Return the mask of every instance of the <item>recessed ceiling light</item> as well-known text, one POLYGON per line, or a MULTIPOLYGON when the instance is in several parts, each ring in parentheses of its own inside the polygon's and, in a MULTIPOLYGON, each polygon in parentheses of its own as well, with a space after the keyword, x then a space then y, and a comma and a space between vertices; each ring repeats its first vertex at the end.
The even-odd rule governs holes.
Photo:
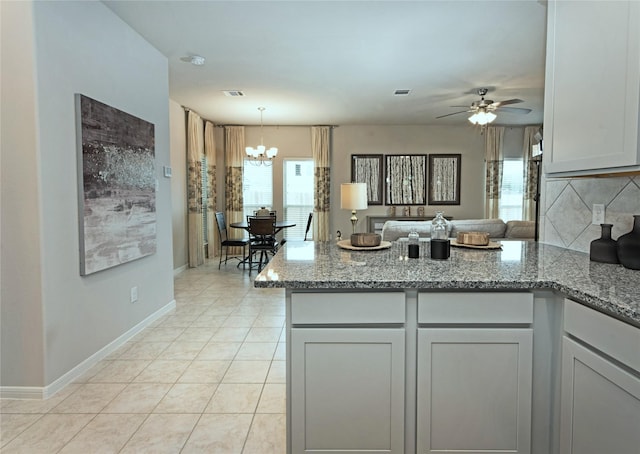
POLYGON ((201 66, 205 64, 205 58, 201 56, 197 55, 193 55, 190 59, 190 63, 197 66, 201 66))
POLYGON ((240 90, 223 90, 223 94, 224 92, 225 96, 232 97, 240 97, 245 96, 243 92, 240 90))
POLYGON ((398 89, 394 91, 394 96, 408 96, 411 90, 409 89, 398 89))

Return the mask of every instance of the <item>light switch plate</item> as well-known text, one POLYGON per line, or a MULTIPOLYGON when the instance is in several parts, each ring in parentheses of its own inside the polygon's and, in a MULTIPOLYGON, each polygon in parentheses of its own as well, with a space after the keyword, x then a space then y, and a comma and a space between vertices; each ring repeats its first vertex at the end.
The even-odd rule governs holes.
POLYGON ((164 177, 169 178, 171 178, 172 174, 172 168, 168 166, 163 166, 164 177))
POLYGON ((605 205, 603 204, 593 204, 592 213, 592 224, 597 225, 599 225, 605 223, 605 205))

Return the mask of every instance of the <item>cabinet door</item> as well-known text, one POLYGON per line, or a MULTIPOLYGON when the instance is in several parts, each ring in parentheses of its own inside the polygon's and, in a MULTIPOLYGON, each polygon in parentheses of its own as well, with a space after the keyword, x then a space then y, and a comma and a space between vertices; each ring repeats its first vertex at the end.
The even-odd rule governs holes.
POLYGON ((570 454, 598 454, 607 453, 636 454, 640 453, 640 378, 627 372, 567 337, 563 337, 563 354, 561 407, 560 452, 570 454))
POLYGON ((544 120, 545 170, 549 173, 579 171, 595 174, 599 170, 635 170, 640 163, 638 144, 638 127, 640 75, 640 3, 634 1, 552 1, 548 3, 547 62, 545 84, 545 116, 544 120), (635 166, 630 169, 624 166, 635 166))
POLYGON ((419 329, 418 337, 417 422, 417 453, 466 453, 470 452, 495 453, 530 453, 532 372, 532 329, 484 329, 480 328, 450 329, 419 329))
POLYGON ((290 452, 298 454, 308 452, 319 453, 404 453, 404 329, 345 328, 341 329, 309 328, 295 329, 291 329, 291 363, 290 452))

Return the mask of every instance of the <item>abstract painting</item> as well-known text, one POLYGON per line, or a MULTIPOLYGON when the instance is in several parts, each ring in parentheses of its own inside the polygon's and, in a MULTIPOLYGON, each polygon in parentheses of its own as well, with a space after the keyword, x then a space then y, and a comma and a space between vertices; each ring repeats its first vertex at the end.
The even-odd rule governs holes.
POLYGON ((385 155, 386 163, 385 169, 386 177, 386 205, 426 205, 426 155, 385 155))
POLYGON ((75 100, 78 150, 80 259, 80 274, 84 276, 141 258, 156 253, 155 149, 154 124, 77 93, 75 100))
POLYGON ((368 205, 382 205, 383 201, 383 155, 351 155, 351 182, 360 183, 366 183, 367 187, 367 191, 368 205))
POLYGON ((431 205, 460 205, 461 154, 433 154, 429 156, 429 180, 428 203, 431 205))

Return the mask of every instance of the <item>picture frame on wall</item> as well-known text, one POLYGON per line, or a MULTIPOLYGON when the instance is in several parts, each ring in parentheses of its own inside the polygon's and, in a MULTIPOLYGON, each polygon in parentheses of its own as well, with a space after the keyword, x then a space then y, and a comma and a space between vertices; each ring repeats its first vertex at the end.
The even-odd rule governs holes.
POLYGON ((461 181, 461 154, 429 154, 429 178, 428 205, 460 205, 461 181))
POLYGON ((386 189, 385 193, 387 205, 426 205, 426 199, 427 154, 416 155, 385 155, 385 161, 386 189))
POLYGON ((75 94, 78 159, 78 187, 80 262, 80 275, 85 276, 156 253, 156 185, 155 162, 155 124, 83 95, 75 94))
POLYGON ((384 179, 383 172, 383 154, 365 154, 363 155, 351 155, 351 181, 355 183, 366 183, 367 187, 367 193, 368 205, 383 205, 383 183, 384 179))

